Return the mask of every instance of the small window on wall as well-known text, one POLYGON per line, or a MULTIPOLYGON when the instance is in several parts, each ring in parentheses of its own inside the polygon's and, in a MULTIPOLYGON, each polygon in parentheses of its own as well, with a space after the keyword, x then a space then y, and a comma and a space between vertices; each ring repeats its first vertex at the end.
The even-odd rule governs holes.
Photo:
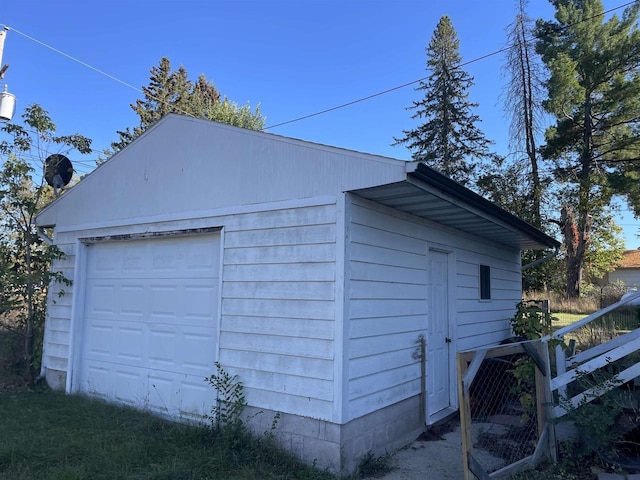
POLYGON ((480 265, 480 299, 485 300, 491 299, 491 275, 490 266, 486 265, 480 265))

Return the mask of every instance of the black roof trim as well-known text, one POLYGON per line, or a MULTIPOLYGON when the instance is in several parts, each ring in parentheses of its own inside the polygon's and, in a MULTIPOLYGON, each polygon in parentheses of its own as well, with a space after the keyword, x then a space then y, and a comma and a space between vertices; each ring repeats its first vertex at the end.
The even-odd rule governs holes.
POLYGON ((476 206, 509 226, 515 230, 519 231, 540 243, 555 248, 560 247, 560 242, 530 224, 510 213, 478 194, 463 186, 446 176, 422 163, 418 163, 415 171, 407 173, 408 175, 421 181, 470 205, 476 206))

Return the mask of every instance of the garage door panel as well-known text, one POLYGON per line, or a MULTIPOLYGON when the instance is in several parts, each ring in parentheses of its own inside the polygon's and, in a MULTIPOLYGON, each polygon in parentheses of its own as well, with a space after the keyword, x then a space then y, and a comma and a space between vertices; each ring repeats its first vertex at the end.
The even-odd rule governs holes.
POLYGON ((141 364, 144 359, 143 345, 145 344, 145 332, 141 326, 135 325, 137 326, 122 326, 116 330, 118 340, 116 350, 117 351, 116 360, 120 362, 127 363, 135 362, 141 364))
POLYGON ((148 289, 143 285, 137 283, 123 282, 119 282, 115 293, 118 295, 119 314, 129 319, 138 318, 139 321, 144 321, 145 309, 145 305, 148 304, 148 289))
POLYGON ((212 236, 203 236, 200 240, 193 237, 171 238, 97 244, 90 247, 92 251, 88 264, 88 278, 217 278, 219 268, 219 251, 212 249, 212 236))
POLYGON ((177 345, 179 342, 178 335, 174 329, 163 329, 152 325, 149 328, 149 349, 148 360, 150 368, 159 369, 170 369, 176 365, 176 357, 177 345))
POLYGON ((217 311, 217 301, 218 293, 217 288, 209 284, 203 282, 198 284, 191 283, 183 287, 183 297, 185 300, 185 323, 191 325, 202 325, 209 324, 211 311, 217 311))
POLYGON ((146 369, 140 368, 131 369, 128 365, 124 368, 116 368, 113 373, 114 377, 114 387, 113 398, 119 402, 135 406, 145 404, 147 395, 146 369))
POLYGON ((214 366, 211 353, 214 347, 211 342, 215 335, 215 328, 178 327, 173 330, 153 326, 150 330, 148 364, 150 368, 166 370, 177 374, 181 373, 196 376, 200 379, 211 375, 214 370, 214 366))
POLYGON ((210 415, 216 396, 215 390, 205 382, 194 382, 186 380, 181 383, 179 406, 180 414, 188 417, 201 412, 205 414, 210 415))
POLYGON ((185 346, 181 360, 181 370, 187 373, 198 375, 210 376, 214 371, 214 366, 210 356, 207 352, 210 342, 210 338, 214 335, 212 328, 203 328, 199 329, 193 328, 185 328, 181 343, 185 346))
POLYGON ((87 333, 85 337, 85 345, 87 354, 95 359, 106 360, 112 359, 114 342, 113 342, 115 327, 105 323, 100 323, 96 322, 90 325, 87 333))
POLYGON ((82 391, 107 399, 112 398, 113 394, 113 369, 112 365, 107 365, 94 362, 86 366, 86 373, 83 377, 80 387, 82 391))
POLYGON ((217 283, 213 285, 211 279, 202 279, 197 281, 189 280, 188 284, 183 283, 178 284, 172 283, 168 280, 162 281, 154 281, 150 287, 150 294, 151 302, 149 314, 153 323, 167 323, 183 325, 211 325, 211 312, 217 311, 218 303, 217 299, 218 293, 217 283))
MULTIPOLYGON (((89 272, 91 272, 91 278, 111 278, 120 276, 119 274, 121 258, 120 254, 116 249, 110 248, 102 248, 97 252, 93 251, 89 261, 89 272)), ((93 250, 96 250, 92 247, 93 250)))
POLYGON ((189 416, 208 414, 215 398, 215 392, 203 380, 214 372, 218 329, 217 322, 219 286, 219 234, 205 236, 155 239, 96 244, 88 248, 84 325, 78 384, 83 391, 106 398, 172 415, 189 416))
POLYGON ((92 283, 88 283, 86 293, 86 302, 88 306, 86 310, 86 314, 94 318, 112 318, 115 314, 113 298, 115 297, 117 289, 116 285, 111 282, 98 284, 92 283))
POLYGON ((143 324, 136 322, 115 322, 110 320, 94 319, 85 319, 89 324, 84 336, 83 358, 103 362, 111 362, 115 364, 123 364, 130 363, 142 366, 147 355, 145 351, 146 339, 147 334, 143 324))
POLYGON ((173 405, 175 405, 175 388, 173 379, 165 376, 153 375, 153 374, 149 376, 149 395, 148 399, 149 407, 157 411, 165 413, 169 413, 173 405))

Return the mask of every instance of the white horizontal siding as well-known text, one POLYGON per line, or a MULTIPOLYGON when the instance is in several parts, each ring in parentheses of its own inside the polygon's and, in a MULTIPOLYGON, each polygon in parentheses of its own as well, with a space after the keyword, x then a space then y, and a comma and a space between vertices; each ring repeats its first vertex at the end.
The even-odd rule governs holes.
POLYGON ((332 340, 334 336, 335 326, 332 320, 310 322, 306 319, 292 318, 287 319, 287 328, 283 331, 277 317, 265 317, 235 316, 225 315, 222 319, 221 329, 226 332, 245 333, 258 333, 262 335, 277 335, 285 337, 298 338, 304 338, 306 335, 312 338, 332 340))
MULTIPOLYGON (((256 206, 260 211, 171 222, 136 224, 99 228, 66 230, 57 234, 56 241, 67 257, 54 263, 54 268, 64 272, 69 279, 74 277, 76 242, 83 238, 125 234, 137 234, 216 226, 224 229, 220 319, 219 360, 230 373, 235 374, 244 385, 249 404, 256 407, 331 420, 334 391, 335 327, 335 264, 336 223, 335 198, 324 197, 315 204, 307 199, 302 206, 294 206, 298 202, 280 203, 270 211, 265 205, 256 206)), ((66 371, 68 367, 73 298, 83 292, 74 292, 74 286, 52 286, 49 295, 44 364, 49 368, 66 371), (66 294, 58 299, 57 292, 64 288, 66 294)))
POLYGON ((516 305, 521 299, 521 277, 519 261, 519 256, 514 253, 497 251, 498 253, 481 249, 477 252, 470 250, 459 251, 457 264, 458 296, 456 303, 457 307, 458 343, 457 350, 469 350, 494 345, 510 335, 510 326, 509 319, 513 317, 516 311, 516 305), (479 300, 479 264, 489 265, 491 269, 491 300, 479 300))
MULTIPOLYGON (((45 332, 43 344, 43 357, 42 362, 43 366, 60 371, 66 371, 68 367, 69 349, 71 338, 71 320, 73 297, 73 285, 69 286, 59 282, 54 282, 49 286, 47 304, 47 315, 45 332)), ((64 256, 52 262, 52 271, 60 273, 68 280, 73 282, 75 274, 74 270, 76 250, 75 243, 67 243, 61 242, 56 245, 64 256)))
POLYGON ((427 253, 429 246, 439 247, 455 255, 455 318, 456 346, 459 351, 496 343, 509 335, 509 319, 515 311, 515 304, 521 297, 520 261, 519 252, 481 241, 476 238, 425 220, 352 196, 349 250, 349 351, 347 400, 349 420, 420 393, 420 365, 412 356, 416 349, 418 335, 425 332, 427 323, 428 293, 427 253), (492 301, 479 300, 479 264, 489 265, 491 270, 492 301))
MULTIPOLYGON (((334 262, 317 262, 315 263, 309 263, 287 264, 287 281, 296 282, 334 282, 335 278, 334 262)), ((240 282, 249 278, 256 282, 269 282, 281 275, 283 267, 278 264, 260 264, 240 265, 225 265, 225 280, 240 282)))
POLYGON ((382 216, 379 212, 358 205, 357 201, 352 205, 349 250, 349 266, 350 276, 348 281, 349 315, 348 387, 346 394, 348 405, 348 418, 352 419, 408 397, 419 387, 420 367, 412 357, 418 335, 425 327, 427 308, 426 296, 427 292, 426 249, 424 241, 416 237, 414 232, 395 219, 382 216))
POLYGON ((302 415, 331 420, 333 396, 333 362, 335 358, 335 301, 336 219, 335 204, 244 215, 227 223, 225 229, 220 346, 220 362, 241 378, 246 389, 248 402, 253 406, 302 415), (301 404, 305 405, 304 409, 295 410, 301 404))

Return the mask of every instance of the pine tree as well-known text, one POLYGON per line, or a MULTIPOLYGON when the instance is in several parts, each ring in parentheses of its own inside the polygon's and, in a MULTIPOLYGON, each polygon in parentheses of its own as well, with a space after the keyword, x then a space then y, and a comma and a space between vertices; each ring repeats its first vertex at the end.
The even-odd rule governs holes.
POLYGON ((175 113, 222 122, 245 128, 259 130, 263 128, 265 119, 260 111, 259 106, 252 112, 249 106, 240 107, 221 95, 214 85, 201 74, 195 83, 189 80, 187 70, 182 66, 176 71, 172 71, 169 58, 163 57, 158 66, 152 66, 149 86, 142 86, 144 98, 136 100, 135 105, 129 105, 139 117, 140 121, 138 126, 117 132, 120 140, 112 143, 112 148, 117 151, 123 148, 165 115, 175 113))
POLYGON ((428 76, 415 90, 424 92, 424 97, 408 108, 416 111, 412 119, 423 119, 423 123, 414 129, 403 131, 404 137, 394 139, 396 144, 405 144, 412 152, 414 160, 423 162, 462 184, 468 184, 474 179, 477 164, 484 159, 491 159, 494 155, 489 152, 490 143, 475 124, 481 120, 471 112, 478 105, 468 100, 468 90, 473 84, 473 78, 459 67, 461 60, 457 34, 448 16, 442 16, 426 50, 428 76))
POLYGON ((639 5, 638 1, 625 10, 621 18, 615 15, 605 21, 603 5, 600 0, 552 0, 556 10, 555 21, 538 22, 537 33, 539 39, 537 48, 550 72, 547 83, 548 99, 544 104, 545 108, 556 120, 556 124, 547 130, 543 155, 555 162, 555 179, 563 185, 565 202, 559 222, 563 233, 567 265, 567 293, 571 296, 579 296, 586 254, 590 245, 594 213, 606 210, 616 193, 625 194, 623 180, 628 172, 637 171, 640 158, 640 115, 640 33, 637 26, 639 5))

